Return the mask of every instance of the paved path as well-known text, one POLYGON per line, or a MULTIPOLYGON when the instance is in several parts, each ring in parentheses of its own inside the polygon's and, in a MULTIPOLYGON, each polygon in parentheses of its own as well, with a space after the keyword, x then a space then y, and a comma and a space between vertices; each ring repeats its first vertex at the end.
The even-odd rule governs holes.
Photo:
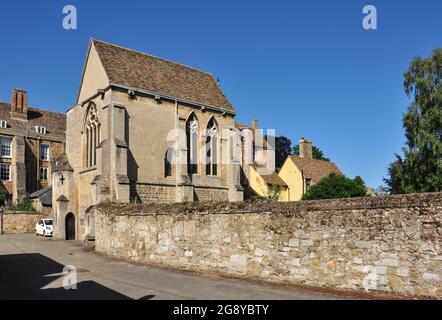
POLYGON ((56 241, 49 238, 36 237, 32 235, 0 235, 0 299, 212 299, 216 300, 235 299, 336 299, 337 297, 309 291, 278 288, 218 277, 208 277, 182 272, 177 272, 158 268, 132 264, 100 256, 86 250, 77 242, 56 241), (64 276, 61 274, 65 265, 74 265, 77 269, 77 275, 78 285, 76 290, 64 290, 63 285, 64 276))

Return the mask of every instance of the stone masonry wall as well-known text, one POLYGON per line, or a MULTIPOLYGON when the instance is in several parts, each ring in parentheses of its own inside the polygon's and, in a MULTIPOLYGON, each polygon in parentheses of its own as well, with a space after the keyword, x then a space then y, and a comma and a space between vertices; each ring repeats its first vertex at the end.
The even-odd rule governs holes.
POLYGON ((281 283, 300 284, 345 289, 378 291, 390 293, 442 298, 442 193, 320 201, 305 201, 289 203, 250 203, 238 204, 232 209, 225 204, 197 212, 169 213, 147 206, 142 210, 133 205, 106 204, 98 207, 96 219, 96 251, 107 255, 134 261, 202 272, 216 273, 281 283))
POLYGON ((220 188, 195 187, 194 188, 195 201, 227 201, 228 199, 228 189, 220 188))
MULTIPOLYGON (((143 203, 147 203, 151 202, 158 203, 170 203, 176 201, 175 189, 175 185, 168 185, 141 183, 131 184, 131 197, 133 200, 137 200, 143 203)), ((228 189, 223 188, 199 187, 195 186, 194 189, 194 201, 228 201, 228 189)))
MULTIPOLYGON (((11 234, 16 234, 33 233, 35 229, 35 226, 38 220, 44 218, 48 218, 48 216, 39 212, 4 212, 0 214, 0 220, 3 219, 3 223, 2 224, 3 228, 0 233, 11 234)), ((0 225, 1 227, 1 220, 0 225)))
POLYGON ((139 201, 145 203, 151 202, 162 203, 168 203, 176 201, 175 190, 175 186, 169 185, 142 184, 132 184, 131 187, 131 198, 139 201))

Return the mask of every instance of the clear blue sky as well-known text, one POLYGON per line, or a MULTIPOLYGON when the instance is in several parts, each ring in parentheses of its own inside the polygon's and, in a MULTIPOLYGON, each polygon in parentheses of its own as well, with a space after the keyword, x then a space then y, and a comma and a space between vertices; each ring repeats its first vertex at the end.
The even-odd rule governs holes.
POLYGON ((361 175, 369 186, 376 187, 381 184, 389 163, 401 149, 404 139, 401 118, 409 103, 402 89, 403 74, 413 56, 428 56, 434 48, 442 46, 442 0, 362 1, 355 0, 255 1, 192 1, 0 1, 0 101, 9 101, 11 91, 15 86, 29 90, 31 105, 63 112, 74 104, 89 39, 92 37, 149 53, 211 72, 219 78, 226 94, 236 108, 239 122, 248 122, 257 118, 262 128, 276 128, 278 135, 284 135, 296 142, 301 136, 310 139, 349 176, 361 175), (367 4, 374 4, 378 11, 378 31, 367 31, 362 28, 362 7, 367 4), (66 31, 62 27, 62 7, 67 4, 76 5, 78 12, 78 29, 66 31))

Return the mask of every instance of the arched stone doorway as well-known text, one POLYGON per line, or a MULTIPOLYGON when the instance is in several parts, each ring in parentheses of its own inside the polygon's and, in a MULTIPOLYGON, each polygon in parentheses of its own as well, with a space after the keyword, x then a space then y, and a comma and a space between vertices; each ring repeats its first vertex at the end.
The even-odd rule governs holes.
POLYGON ((73 213, 68 213, 65 218, 65 236, 66 240, 75 240, 75 217, 73 213))

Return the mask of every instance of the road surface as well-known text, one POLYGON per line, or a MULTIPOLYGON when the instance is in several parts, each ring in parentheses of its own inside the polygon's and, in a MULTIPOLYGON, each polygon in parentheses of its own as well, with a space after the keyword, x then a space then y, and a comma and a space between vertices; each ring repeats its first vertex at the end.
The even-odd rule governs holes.
POLYGON ((0 235, 0 299, 156 299, 211 299, 215 300, 236 299, 338 299, 339 297, 322 293, 300 290, 280 288, 220 277, 204 276, 123 262, 98 255, 83 248, 78 242, 53 240, 32 235, 0 235), (63 285, 69 285, 67 275, 62 271, 65 265, 73 265, 77 271, 77 289, 66 290, 63 285))

